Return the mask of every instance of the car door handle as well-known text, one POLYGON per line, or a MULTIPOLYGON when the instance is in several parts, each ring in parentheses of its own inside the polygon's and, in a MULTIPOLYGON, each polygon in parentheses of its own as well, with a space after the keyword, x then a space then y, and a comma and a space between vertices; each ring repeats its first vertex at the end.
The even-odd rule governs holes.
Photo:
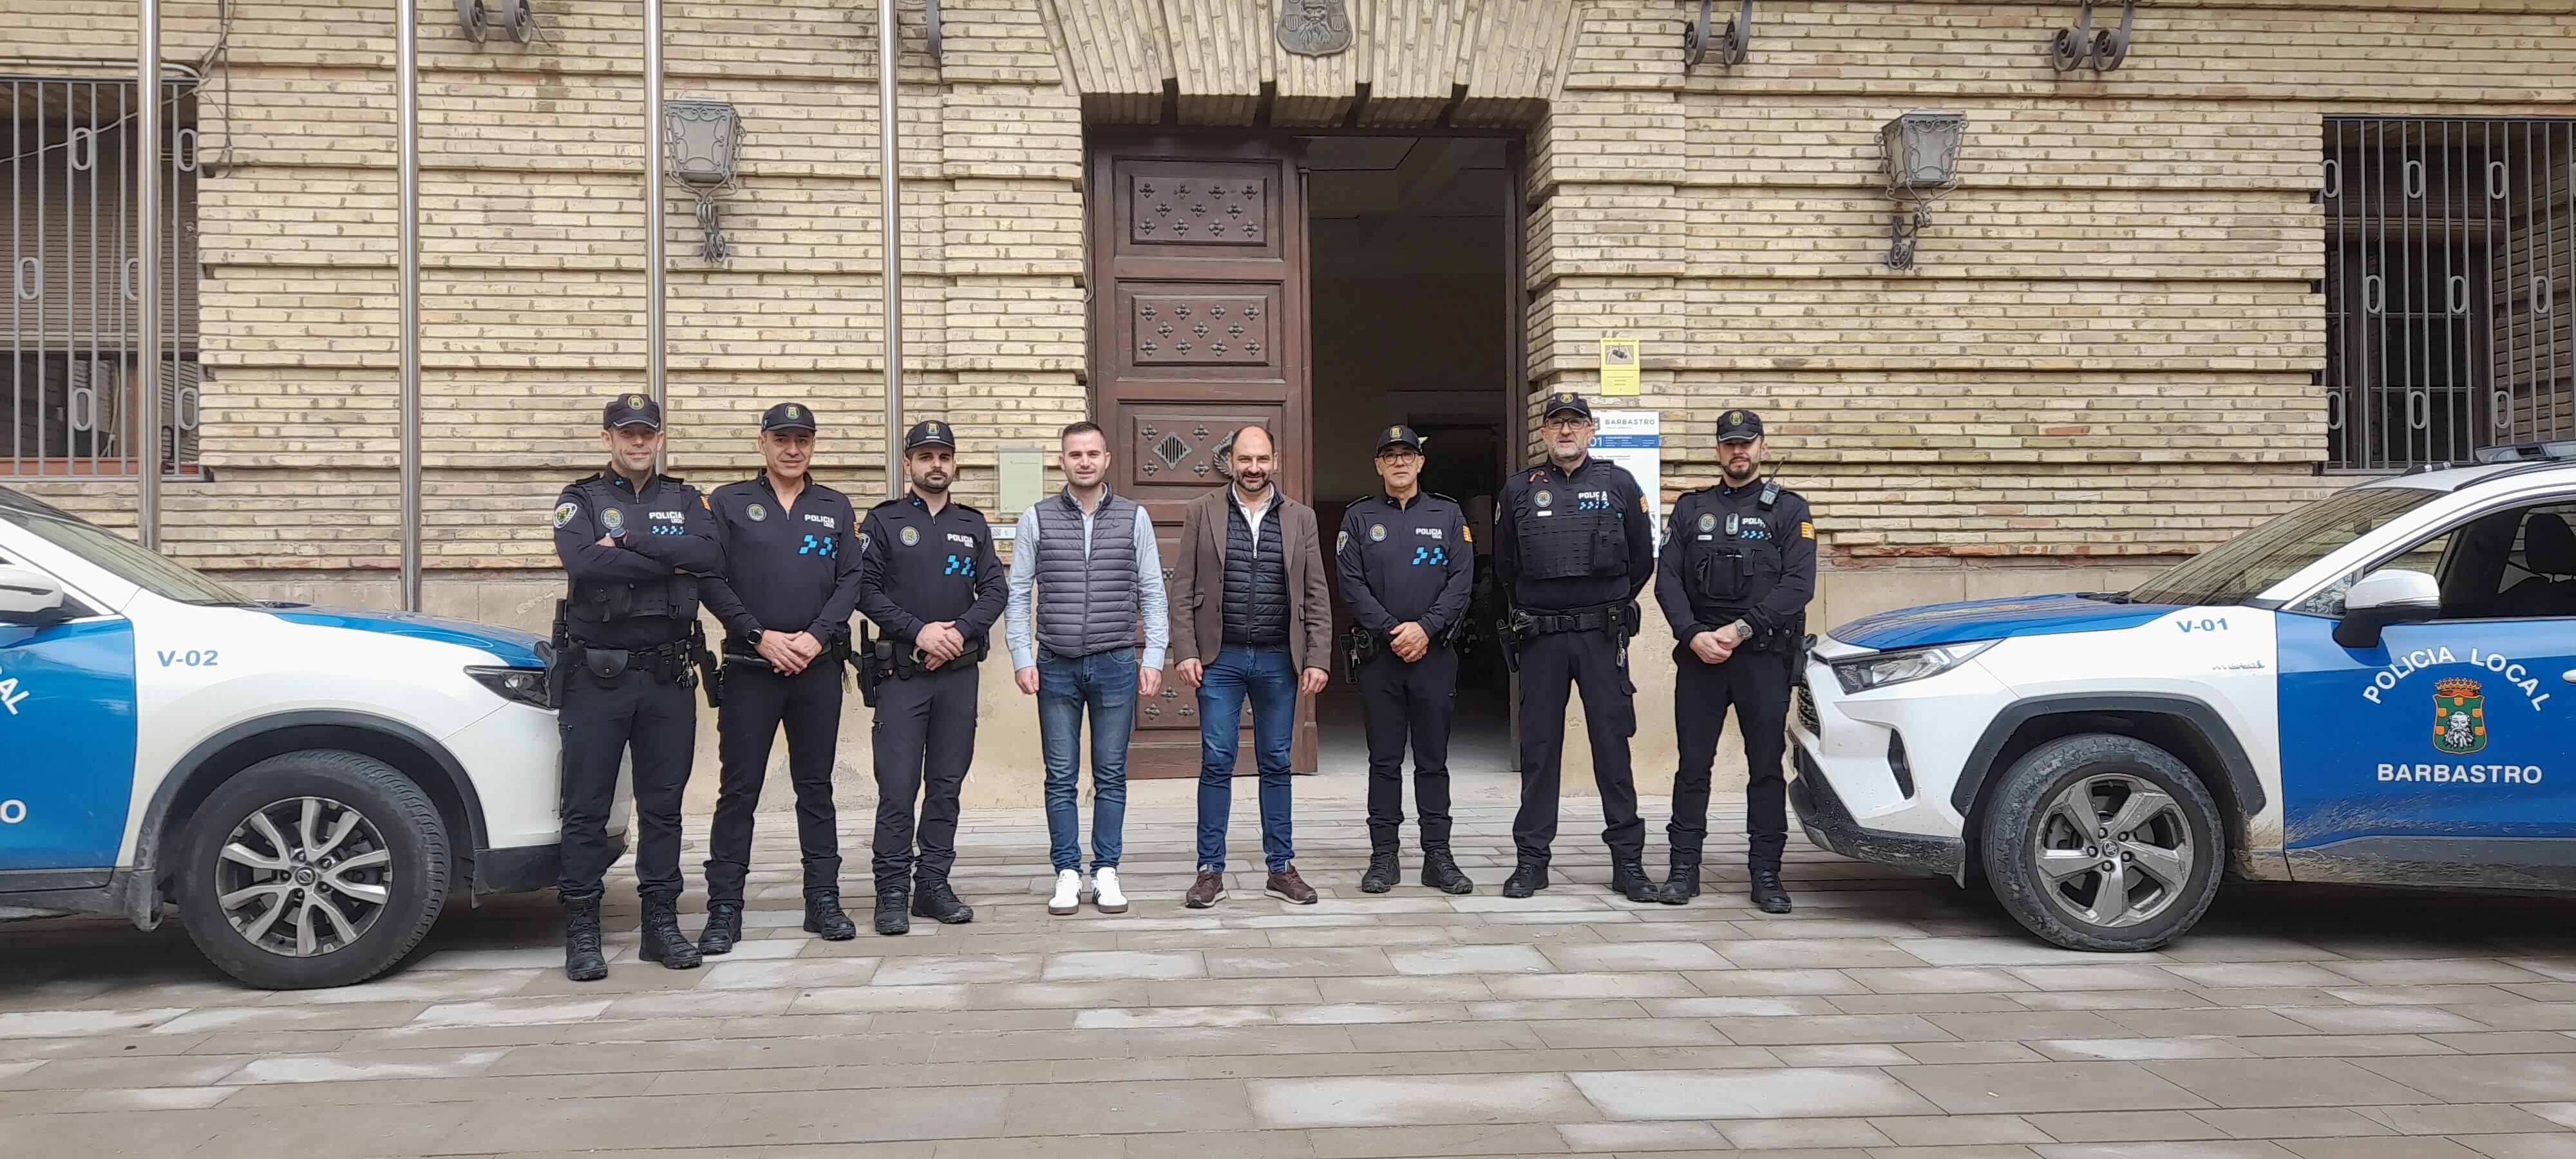
POLYGON ((2562 674, 2562 679, 2566 682, 2576 685, 2576 669, 2572 669, 2562 674))

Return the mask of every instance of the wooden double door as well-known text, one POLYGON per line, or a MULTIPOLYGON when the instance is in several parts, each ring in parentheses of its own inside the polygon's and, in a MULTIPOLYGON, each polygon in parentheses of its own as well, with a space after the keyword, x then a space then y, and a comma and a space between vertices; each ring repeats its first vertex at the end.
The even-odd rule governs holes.
MULTIPOLYGON (((1087 180, 1093 413, 1109 435, 1112 487, 1146 507, 1161 534, 1166 579, 1171 578, 1183 505, 1226 482, 1215 450, 1233 430, 1256 422, 1278 434, 1282 453, 1277 478, 1286 495, 1310 501, 1308 263, 1306 194, 1295 138, 1099 137, 1091 142, 1087 180)), ((1128 769, 1134 777, 1196 776, 1200 763, 1200 715, 1195 691, 1167 671, 1163 691, 1139 704, 1128 769)), ((1300 702, 1293 757, 1300 772, 1316 768, 1316 730, 1311 697, 1300 702)), ((1256 771, 1247 723, 1237 771, 1256 771)))

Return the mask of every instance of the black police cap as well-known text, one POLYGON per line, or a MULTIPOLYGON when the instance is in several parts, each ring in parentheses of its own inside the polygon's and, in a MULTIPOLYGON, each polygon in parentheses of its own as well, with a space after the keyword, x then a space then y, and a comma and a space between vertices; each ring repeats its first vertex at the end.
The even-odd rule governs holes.
POLYGON ((801 403, 780 403, 769 408, 764 412, 759 428, 764 433, 781 430, 799 430, 811 433, 817 429, 817 422, 813 410, 801 403))
POLYGON ((1579 393, 1568 391, 1560 391, 1550 396, 1542 415, 1543 419, 1550 419, 1562 412, 1571 411, 1588 419, 1592 417, 1592 410, 1587 400, 1579 393))
POLYGON ((934 420, 916 423, 906 435, 903 448, 907 452, 925 446, 943 446, 953 450, 957 448, 950 425, 934 420))
POLYGON ((610 430, 634 426, 640 426, 659 431, 663 426, 661 408, 648 396, 637 392, 618 396, 604 407, 603 429, 610 430))
POLYGON ((1420 454, 1423 449, 1423 439, 1409 427, 1399 424, 1384 428, 1378 448, 1380 452, 1393 447, 1402 447, 1420 454))
POLYGON ((1716 437, 1719 442, 1749 442, 1762 438, 1764 433, 1763 421, 1757 413, 1747 410, 1736 409, 1724 412, 1720 417, 1716 437))

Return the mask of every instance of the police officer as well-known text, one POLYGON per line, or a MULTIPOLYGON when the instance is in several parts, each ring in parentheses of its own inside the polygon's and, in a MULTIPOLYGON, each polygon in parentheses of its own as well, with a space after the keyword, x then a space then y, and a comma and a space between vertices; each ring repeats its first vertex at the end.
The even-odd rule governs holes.
POLYGON ((1359 888, 1373 894, 1388 892, 1396 884, 1404 783, 1403 760, 1410 734, 1423 859, 1421 883, 1454 895, 1471 893, 1474 885, 1456 866, 1450 847, 1449 779, 1446 761, 1458 667, 1455 639, 1466 615, 1472 589, 1472 539, 1457 501, 1420 490, 1424 443, 1410 427, 1386 427, 1374 461, 1385 491, 1347 507, 1335 548, 1341 589, 1356 621, 1351 640, 1369 750, 1368 824, 1373 854, 1359 888))
POLYGON ((1627 673, 1627 644, 1639 621, 1634 602, 1654 573, 1654 546, 1647 501, 1626 469, 1588 455, 1596 427, 1587 401, 1575 392, 1549 395, 1541 417, 1548 458, 1507 480, 1498 504, 1495 563, 1500 589, 1510 611, 1504 632, 1520 682, 1522 802, 1513 827, 1518 864, 1504 886, 1504 897, 1524 898, 1545 887, 1557 822, 1565 710, 1571 689, 1580 688, 1614 870, 1610 888, 1634 901, 1651 901, 1655 884, 1643 874, 1643 832, 1630 765, 1629 739, 1634 733, 1633 685, 1627 673))
POLYGON ((776 740, 784 724, 802 860, 805 931, 835 941, 853 938, 857 929, 839 905, 840 858, 832 781, 843 695, 843 671, 860 579, 854 546, 857 518, 848 498, 810 475, 818 422, 809 406, 791 402, 770 406, 761 417, 758 445, 765 464, 759 476, 717 488, 709 502, 725 561, 724 578, 706 584, 706 603, 726 629, 723 701, 718 713, 721 778, 707 861, 708 917, 698 945, 704 954, 727 954, 739 940, 756 810, 776 740))
POLYGON ((1762 421, 1753 411, 1727 410, 1717 430, 1723 483, 1685 494, 1676 503, 1657 568, 1656 595, 1677 638, 1674 701, 1679 759, 1670 826, 1671 873, 1657 900, 1680 906, 1697 894, 1713 761, 1728 706, 1735 708, 1748 765, 1747 824, 1752 899, 1765 913, 1789 913, 1792 905, 1779 877, 1786 829, 1782 761, 1792 680, 1804 634, 1804 611, 1814 592, 1816 559, 1812 514, 1804 498, 1760 476, 1767 453, 1762 421))
POLYGON ((873 507, 861 534, 861 610, 886 634, 871 650, 878 687, 872 748, 879 794, 874 838, 875 931, 884 936, 907 933, 910 914, 953 925, 972 921, 973 912, 949 886, 962 787, 974 753, 979 685, 977 665, 988 652, 990 630, 1003 613, 1009 587, 985 515, 947 495, 957 468, 952 427, 934 420, 913 426, 904 439, 909 494, 873 507))
POLYGON ((550 681, 559 690, 562 772, 560 899, 568 911, 566 975, 574 981, 597 981, 608 973, 599 945, 602 877, 621 851, 605 834, 623 757, 630 756, 638 842, 636 870, 643 911, 641 957, 677 970, 697 967, 701 956, 677 924, 681 803, 696 741, 691 659, 704 651, 698 628, 701 577, 717 573, 722 563, 704 498, 683 480, 654 471, 664 442, 660 407, 644 394, 626 394, 606 405, 601 440, 609 468, 567 486, 554 511, 556 546, 571 587, 558 609, 550 681))

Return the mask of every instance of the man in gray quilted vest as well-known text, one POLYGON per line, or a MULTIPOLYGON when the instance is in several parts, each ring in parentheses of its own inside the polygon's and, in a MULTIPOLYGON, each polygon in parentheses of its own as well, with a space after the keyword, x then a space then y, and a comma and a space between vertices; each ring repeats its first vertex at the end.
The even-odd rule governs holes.
POLYGON ((1111 459, 1105 434, 1097 424, 1080 421, 1063 429, 1059 463, 1067 482, 1066 490, 1023 511, 1017 522, 1005 612, 1006 634, 1021 692, 1037 697, 1046 776, 1044 795, 1056 881, 1048 912, 1061 916, 1076 913, 1084 893, 1080 842, 1079 747, 1085 710, 1090 716, 1093 789, 1092 900, 1102 913, 1123 913, 1129 906, 1117 877, 1123 839, 1128 745, 1137 699, 1159 693, 1168 639, 1167 601, 1159 552, 1150 516, 1136 502, 1113 493, 1106 483, 1111 459), (1145 641, 1141 653, 1135 642, 1141 626, 1145 641))

